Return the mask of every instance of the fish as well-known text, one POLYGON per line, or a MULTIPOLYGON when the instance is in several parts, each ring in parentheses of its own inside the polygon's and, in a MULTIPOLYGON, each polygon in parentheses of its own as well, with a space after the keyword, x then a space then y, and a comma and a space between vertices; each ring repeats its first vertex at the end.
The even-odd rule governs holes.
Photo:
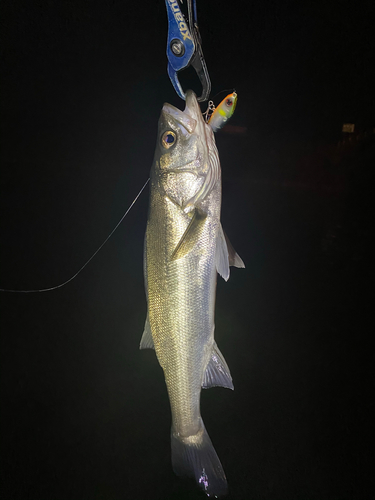
POLYGON ((221 102, 214 110, 208 122, 209 125, 212 129, 215 132, 222 128, 232 116, 235 110, 237 102, 237 94, 235 91, 232 93, 227 95, 221 102))
POLYGON ((229 368, 214 339, 214 315, 217 277, 218 272, 226 281, 229 277, 229 266, 245 267, 243 261, 234 250, 220 224, 221 198, 221 171, 219 157, 212 129, 205 123, 195 93, 189 89, 186 94, 186 104, 184 112, 169 104, 164 104, 159 121, 156 149, 150 175, 150 198, 144 248, 144 269, 147 304, 147 317, 140 345, 141 349, 155 349, 156 355, 164 373, 172 414, 171 438, 172 467, 176 475, 192 477, 208 496, 218 497, 227 494, 227 481, 223 468, 204 425, 200 411, 200 389, 218 386, 234 389, 229 368))

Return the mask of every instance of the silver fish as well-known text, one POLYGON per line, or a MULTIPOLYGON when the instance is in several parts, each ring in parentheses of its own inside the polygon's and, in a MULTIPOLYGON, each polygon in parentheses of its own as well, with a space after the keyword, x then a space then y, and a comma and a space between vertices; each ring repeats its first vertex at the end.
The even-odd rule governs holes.
POLYGON ((183 112, 171 105, 164 104, 159 121, 157 144, 150 176, 150 202, 145 241, 144 265, 148 312, 140 348, 154 348, 159 362, 164 372, 172 413, 171 445, 173 470, 177 475, 193 477, 208 496, 221 496, 227 492, 227 481, 221 464, 203 423, 200 412, 200 389, 218 386, 234 389, 229 369, 214 340, 214 314, 217 272, 227 281, 229 277, 229 265, 245 266, 225 236, 220 223, 221 197, 221 169, 213 132, 204 120, 194 92, 188 91, 186 95, 186 106, 183 112))

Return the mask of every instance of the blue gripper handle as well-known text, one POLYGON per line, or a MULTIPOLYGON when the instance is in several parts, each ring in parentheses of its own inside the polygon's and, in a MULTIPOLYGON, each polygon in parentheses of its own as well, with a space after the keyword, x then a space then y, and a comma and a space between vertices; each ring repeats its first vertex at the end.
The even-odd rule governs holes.
POLYGON ((196 50, 195 44, 187 23, 179 7, 177 0, 165 0, 168 18, 168 33, 167 42, 168 74, 173 85, 178 95, 185 100, 185 94, 179 81, 177 72, 188 66, 196 50))

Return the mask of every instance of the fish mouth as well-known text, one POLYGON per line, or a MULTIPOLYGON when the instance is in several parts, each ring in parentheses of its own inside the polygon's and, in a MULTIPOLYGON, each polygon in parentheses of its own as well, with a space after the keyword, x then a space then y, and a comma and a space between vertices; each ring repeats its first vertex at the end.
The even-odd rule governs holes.
POLYGON ((192 118, 198 122, 200 122, 204 123, 204 121, 200 107, 195 93, 191 90, 187 90, 186 95, 186 104, 185 108, 184 113, 189 115, 192 118))
POLYGON ((197 122, 192 116, 184 111, 180 110, 171 104, 165 103, 162 109, 162 113, 163 113, 169 116, 180 125, 184 127, 190 134, 194 132, 195 128, 196 128, 197 122))
POLYGON ((194 132, 199 123, 200 127, 204 124, 204 120, 197 100, 196 95, 191 89, 186 92, 186 103, 184 111, 183 111, 168 103, 163 104, 162 112, 170 116, 187 130, 190 134, 194 132))

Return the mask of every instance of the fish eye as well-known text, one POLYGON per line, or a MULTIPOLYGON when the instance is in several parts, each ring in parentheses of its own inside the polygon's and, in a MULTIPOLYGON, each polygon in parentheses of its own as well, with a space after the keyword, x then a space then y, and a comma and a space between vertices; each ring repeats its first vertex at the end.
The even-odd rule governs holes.
POLYGON ((177 137, 176 139, 176 134, 172 131, 168 131, 164 133, 162 137, 162 144, 164 148, 168 149, 175 144, 177 137))
POLYGON ((227 107, 228 105, 229 107, 233 105, 233 103, 232 98, 231 100, 230 98, 226 100, 227 107))

